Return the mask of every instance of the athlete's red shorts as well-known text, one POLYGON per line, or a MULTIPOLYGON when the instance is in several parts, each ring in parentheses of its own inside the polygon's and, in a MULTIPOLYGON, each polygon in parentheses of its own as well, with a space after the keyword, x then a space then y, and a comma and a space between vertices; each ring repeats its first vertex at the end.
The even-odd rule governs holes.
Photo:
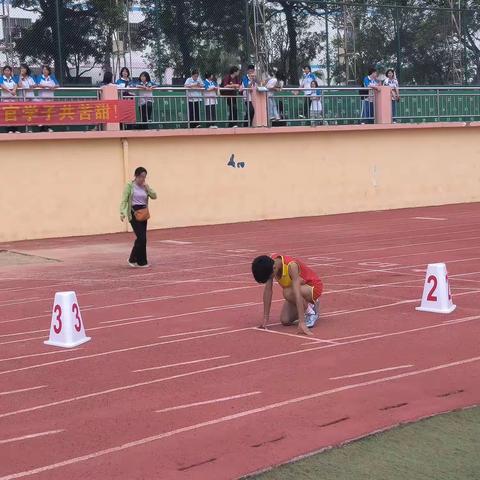
POLYGON ((323 290, 323 283, 319 280, 313 282, 308 284, 308 286, 310 286, 312 290, 312 300, 314 304, 318 299, 319 299, 322 294, 323 290))

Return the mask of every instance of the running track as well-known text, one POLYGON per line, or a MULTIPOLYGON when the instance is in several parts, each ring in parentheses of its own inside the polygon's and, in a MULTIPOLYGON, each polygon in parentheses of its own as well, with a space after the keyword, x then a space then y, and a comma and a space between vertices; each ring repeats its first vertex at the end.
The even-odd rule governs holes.
MULTIPOLYGON (((465 205, 149 232, 151 270, 128 269, 125 262, 132 236, 116 235, 77 239, 60 239, 0 245, 0 249, 10 249, 61 261, 0 268, 0 480, 20 478, 49 479, 232 479, 405 421, 480 403, 480 206, 465 205), (274 325, 267 332, 255 328, 262 316, 261 289, 251 280, 250 261, 255 255, 274 251, 299 256, 315 267, 325 282, 322 317, 312 339, 295 335, 295 330, 274 325), (54 292, 70 289, 77 293, 90 342, 72 351, 45 346, 54 292), (416 312, 423 284, 426 263, 446 261, 457 311, 447 316, 416 312)), ((282 302, 276 301, 272 318, 278 313, 282 302)))

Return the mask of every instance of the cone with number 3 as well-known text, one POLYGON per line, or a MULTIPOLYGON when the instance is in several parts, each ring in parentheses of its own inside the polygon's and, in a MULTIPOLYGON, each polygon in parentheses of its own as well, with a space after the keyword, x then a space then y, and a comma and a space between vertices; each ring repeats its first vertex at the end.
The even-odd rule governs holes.
POLYGON ((92 338, 86 336, 85 330, 78 303, 75 292, 56 292, 52 314, 50 333, 49 340, 45 341, 44 344, 55 346, 69 348, 75 347, 88 341, 92 338))

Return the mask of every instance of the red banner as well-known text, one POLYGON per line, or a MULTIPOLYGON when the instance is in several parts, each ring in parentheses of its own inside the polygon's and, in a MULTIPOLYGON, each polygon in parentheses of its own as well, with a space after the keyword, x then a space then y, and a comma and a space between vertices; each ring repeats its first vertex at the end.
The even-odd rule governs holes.
POLYGON ((108 123, 134 123, 136 119, 135 102, 131 100, 108 100, 104 101, 77 101, 71 102, 39 101, 17 102, 4 101, 0 103, 0 125, 4 126, 9 125, 17 126, 28 125, 86 125, 108 123))

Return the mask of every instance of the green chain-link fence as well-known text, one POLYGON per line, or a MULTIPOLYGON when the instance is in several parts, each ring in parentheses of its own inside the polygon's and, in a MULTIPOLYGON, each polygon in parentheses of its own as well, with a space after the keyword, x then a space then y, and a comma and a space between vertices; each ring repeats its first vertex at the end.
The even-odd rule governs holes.
POLYGON ((478 84, 480 73, 480 0, 353 0, 349 1, 291 0, 266 1, 256 0, 146 0, 139 1, 119 0, 0 0, 0 62, 18 67, 21 62, 27 62, 38 74, 41 64, 53 65, 57 76, 63 84, 98 84, 104 70, 112 70, 117 77, 121 67, 127 66, 135 78, 144 70, 148 70, 159 84, 179 84, 193 66, 222 75, 231 64, 244 65, 251 61, 263 63, 265 70, 278 69, 285 73, 288 84, 297 84, 303 63, 311 64, 325 85, 356 85, 371 64, 383 69, 393 66, 402 85, 478 84))

